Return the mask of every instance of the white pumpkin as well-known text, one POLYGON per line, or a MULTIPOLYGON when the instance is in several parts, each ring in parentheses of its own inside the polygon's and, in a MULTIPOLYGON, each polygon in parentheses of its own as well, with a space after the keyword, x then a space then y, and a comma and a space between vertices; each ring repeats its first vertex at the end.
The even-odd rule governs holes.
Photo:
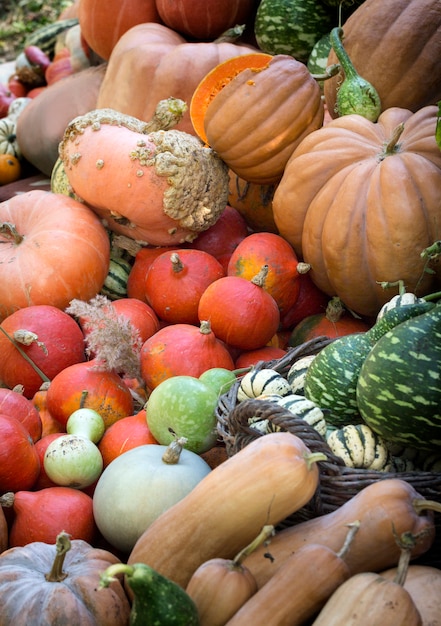
POLYGON ((176 462, 167 462, 163 461, 164 453, 169 451, 169 447, 157 444, 149 444, 134 448, 115 458, 105 469, 98 480, 93 497, 93 510, 96 523, 102 535, 112 546, 125 553, 129 553, 145 529, 162 513, 187 495, 211 470, 210 466, 197 454, 185 449, 180 449, 176 462))

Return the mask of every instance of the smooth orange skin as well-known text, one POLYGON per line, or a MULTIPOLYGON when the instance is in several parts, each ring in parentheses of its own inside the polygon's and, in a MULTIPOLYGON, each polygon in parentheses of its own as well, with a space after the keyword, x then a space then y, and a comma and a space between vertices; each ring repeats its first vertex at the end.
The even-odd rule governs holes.
POLYGON ((108 428, 98 444, 98 446, 103 458, 103 468, 107 467, 113 460, 125 452, 138 446, 158 443, 151 433, 148 427, 146 417, 146 410, 142 409, 137 414, 120 419, 108 428))

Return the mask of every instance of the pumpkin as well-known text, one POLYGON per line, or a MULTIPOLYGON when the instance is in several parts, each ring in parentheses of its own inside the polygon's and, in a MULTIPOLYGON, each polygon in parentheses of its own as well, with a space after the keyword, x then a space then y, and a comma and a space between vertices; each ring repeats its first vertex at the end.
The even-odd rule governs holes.
MULTIPOLYGON (((380 98, 382 111, 394 107, 401 107, 416 112, 423 107, 436 104, 441 98, 441 71, 437 60, 441 53, 441 42, 439 36, 439 29, 441 25, 441 6, 437 0, 392 0, 386 4, 380 0, 368 0, 359 6, 349 17, 343 25, 344 37, 344 46, 357 72, 374 86, 380 98)), ((324 94, 328 109, 332 117, 336 117, 335 107, 337 91, 343 75, 339 74, 324 82, 324 94)), ((332 50, 328 58, 328 65, 336 63, 337 57, 332 50)))
POLYGON ((21 172, 21 167, 19 159, 15 156, 10 154, 0 154, 0 185, 8 184, 14 182, 20 178, 21 172))
POLYGON ((309 272, 299 274, 298 282, 299 284, 299 294, 293 306, 281 314, 281 320, 280 324, 282 329, 287 330, 292 329, 305 318, 313 315, 325 313, 329 300, 328 296, 318 288, 312 280, 309 272))
POLYGON ((280 234, 290 242, 298 255, 311 265, 311 277, 319 288, 328 294, 339 296, 346 306, 361 315, 375 316, 383 304, 394 294, 383 288, 381 283, 401 281, 408 290, 422 296, 428 293, 437 275, 431 272, 431 263, 420 254, 441 237, 439 217, 439 197, 441 186, 441 154, 435 139, 437 106, 428 106, 414 113, 403 108, 390 108, 383 112, 375 124, 358 115, 347 115, 334 120, 304 139, 292 156, 274 195, 273 212, 280 234))
POLYGON ((115 46, 124 33, 136 24, 161 22, 156 6, 155 0, 113 0, 105 6, 98 0, 81 0, 78 13, 79 21, 83 37, 92 50, 104 60, 108 61, 115 46))
POLYGON ((251 183, 242 179, 230 170, 229 191, 228 201, 230 206, 234 207, 244 218, 249 227, 253 231, 261 231, 274 233, 278 233, 277 227, 274 221, 272 210, 272 200, 275 192, 276 184, 262 185, 251 183))
POLYGON ((217 280, 207 287, 200 298, 198 310, 200 320, 209 320, 213 331, 216 336, 227 344, 242 350, 250 350, 262 347, 269 342, 278 329, 280 318, 280 312, 276 301, 264 288, 266 274, 268 268, 264 267, 251 280, 238 276, 226 276, 217 280))
POLYGON ((256 578, 259 588, 267 582, 290 556, 303 546, 313 543, 324 545, 334 550, 339 550, 344 540, 348 524, 358 520, 361 524, 350 549, 344 557, 352 575, 361 572, 378 571, 397 564, 400 554, 400 549, 395 538, 406 532, 422 536, 412 550, 412 558, 416 558, 429 550, 435 538, 435 526, 433 516, 433 508, 440 505, 423 498, 411 484, 398 478, 381 479, 366 486, 340 506, 328 513, 282 529, 272 538, 271 549, 272 561, 263 557, 267 549, 258 548, 247 558, 247 566, 256 578))
POLYGON ((15 310, 32 305, 44 304, 64 309, 73 298, 88 300, 98 293, 103 284, 108 271, 110 250, 109 240, 106 231, 94 213, 84 205, 66 196, 36 189, 14 196, 0 204, 0 239, 1 243, 0 266, 0 316, 2 320, 15 310))
POLYGON ((247 181, 259 184, 269 184, 278 182, 282 176, 286 163, 296 147, 305 136, 323 125, 324 111, 319 86, 304 64, 286 55, 272 55, 261 54, 250 54, 248 66, 246 57, 233 58, 219 65, 203 79, 194 92, 190 106, 190 113, 196 130, 201 138, 207 142, 239 177, 247 181))
POLYGON ((148 302, 160 319, 169 323, 184 323, 197 325, 199 321, 198 316, 198 306, 201 295, 208 285, 225 275, 222 266, 212 255, 205 251, 189 249, 178 250, 163 253, 154 260, 149 269, 145 281, 145 291, 148 302))
POLYGON ((158 443, 149 430, 146 419, 146 410, 142 409, 136 414, 122 418, 107 428, 103 436, 97 445, 103 458, 103 467, 104 469, 116 458, 125 452, 139 446, 158 443))
POLYGON ((135 298, 143 302, 147 303, 145 292, 145 278, 149 268, 154 259, 162 253, 170 250, 170 247, 142 247, 137 252, 134 258, 127 282, 127 296, 130 298, 135 298))
POLYGON ((215 222, 227 204, 228 186, 228 172, 225 165, 216 154, 193 136, 178 130, 147 132, 146 124, 135 118, 106 109, 92 111, 73 120, 66 129, 60 148, 60 156, 64 164, 66 174, 73 189, 106 223, 109 229, 145 244, 170 246, 193 240, 197 235, 215 222))
POLYGON ((93 512, 98 528, 105 539, 115 548, 125 553, 129 553, 142 533, 159 515, 188 494, 212 469, 198 454, 182 448, 185 442, 178 439, 168 446, 153 444, 139 446, 122 454, 109 464, 98 480, 93 497, 93 512))
POLYGON ((125 626, 129 623, 130 605, 121 582, 115 580, 106 591, 99 589, 100 574, 110 565, 121 561, 109 551, 92 547, 89 543, 79 539, 70 541, 67 533, 60 533, 55 545, 42 542, 33 542, 22 547, 11 548, 0 555, 0 595, 2 607, 2 621, 5 626, 24 626, 32 622, 37 626, 57 623, 67 623, 71 626, 94 626, 98 623, 103 626, 125 626))
POLYGON ((182 0, 178 3, 168 0, 156 0, 156 7, 162 20, 168 27, 193 39, 211 40, 223 34, 227 29, 248 21, 251 16, 255 0, 228 0, 220 3, 216 0, 182 0))
POLYGON ((58 146, 68 123, 75 117, 95 108, 99 88, 105 73, 105 64, 94 67, 88 68, 59 81, 48 87, 24 109, 17 120, 16 127, 17 142, 25 159, 49 177, 58 157, 58 146))
POLYGON ((32 401, 24 396, 21 388, 16 387, 12 390, 2 387, 0 390, 0 413, 10 415, 21 422, 29 433, 34 443, 41 437, 42 429, 42 423, 38 412, 32 401))
POLYGON ((40 465, 39 458, 32 440, 24 425, 12 416, 0 414, 0 436, 1 440, 0 453, 0 494, 9 491, 27 490, 32 488, 37 479, 40 469, 40 465))
POLYGON ((61 424, 65 426, 71 414, 79 408, 92 408, 101 415, 106 428, 119 419, 133 414, 133 401, 131 393, 119 375, 114 372, 99 368, 100 364, 93 360, 87 362, 79 363, 66 367, 53 378, 48 389, 47 398, 47 407, 52 416, 61 424))
POLYGON ((66 487, 53 486, 34 491, 22 491, 6 494, 0 498, 2 506, 12 508, 13 516, 9 534, 9 547, 23 546, 34 541, 41 541, 45 543, 55 543, 57 535, 64 529, 72 539, 81 539, 90 543, 95 540, 96 527, 94 522, 92 498, 88 495, 77 489, 66 487))
POLYGON ((50 487, 59 487, 54 481, 50 479, 45 469, 44 462, 45 453, 48 447, 54 440, 63 435, 66 434, 66 429, 61 427, 60 424, 58 432, 53 432, 45 435, 35 443, 35 448, 38 454, 40 465, 40 470, 39 475, 32 489, 36 491, 50 487))
POLYGON ((83 336, 77 324, 68 314, 53 306, 41 304, 28 306, 11 313, 1 324, 0 347, 3 357, 0 363, 0 378, 8 386, 12 388, 19 384, 23 386, 23 397, 30 399, 39 389, 42 383, 42 376, 47 380, 51 379, 66 367, 85 360, 83 336), (39 373, 34 366, 39 367, 39 373))
POLYGON ((284 239, 277 234, 261 232, 248 235, 236 248, 230 258, 227 270, 227 274, 231 276, 240 276, 244 278, 251 279, 255 276, 263 265, 268 265, 268 272, 264 284, 264 288, 277 302, 281 315, 294 305, 299 293, 299 272, 300 266, 296 255, 291 245, 284 239))
POLYGON ((53 417, 47 409, 47 392, 50 382, 44 382, 37 391, 36 391, 31 400, 38 412, 42 426, 41 437, 39 441, 47 435, 59 434, 64 432, 63 426, 56 420, 53 417))
POLYGON ((324 459, 322 454, 312 454, 302 440, 287 432, 270 434, 255 440, 213 470, 197 484, 189 494, 158 517, 144 532, 129 555, 128 563, 145 562, 163 575, 173 580, 185 588, 196 569, 204 562, 213 557, 232 558, 255 538, 265 524, 276 525, 311 499, 318 485, 318 469, 316 461, 324 459))
POLYGON ((203 321, 199 326, 183 323, 166 325, 145 342, 141 349, 140 360, 142 377, 148 389, 153 390, 163 381, 173 376, 183 375, 199 377, 204 371, 214 367, 221 367, 232 370, 234 369, 234 363, 228 350, 215 334, 209 322, 203 321))
MULTIPOLYGON (((137 25, 132 28, 121 37, 113 51, 97 101, 97 108, 111 108, 146 121, 150 119, 159 101, 170 96, 181 99, 189 105, 194 91, 200 80, 212 69, 224 60, 238 55, 249 54, 255 47, 222 41, 204 42, 188 42, 172 29, 160 24, 151 22, 137 25)), ((194 134, 188 109, 175 129, 194 134)))

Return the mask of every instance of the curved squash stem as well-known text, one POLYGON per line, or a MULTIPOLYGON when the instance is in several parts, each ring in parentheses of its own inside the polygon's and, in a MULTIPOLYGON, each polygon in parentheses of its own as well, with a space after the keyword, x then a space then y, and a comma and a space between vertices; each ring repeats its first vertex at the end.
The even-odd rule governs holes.
POLYGON ((264 288, 265 282, 268 275, 269 269, 269 264, 264 264, 258 273, 258 274, 253 277, 250 282, 251 282, 257 286, 264 288))
POLYGON ((71 548, 70 536, 66 532, 62 531, 56 538, 56 555, 50 572, 44 576, 48 582, 59 582, 63 580, 67 577, 67 573, 63 572, 63 566, 66 554, 71 548))
POLYGON ((338 64, 333 64, 329 66, 326 68, 324 73, 322 74, 311 74, 312 78, 316 80, 317 81, 323 81, 333 77, 334 76, 336 76, 339 72, 341 68, 340 64, 336 63, 338 64))
POLYGON ((270 537, 274 535, 274 525, 264 525, 262 529, 255 539, 238 553, 233 560, 233 565, 237 566, 241 565, 245 558, 253 552, 261 545, 267 541, 270 537))
POLYGON ((184 445, 187 443, 188 439, 184 437, 180 437, 173 440, 167 447, 162 457, 162 461, 167 464, 178 464, 184 445))
POLYGON ((117 580, 118 575, 132 576, 135 570, 134 566, 129 565, 121 562, 110 565, 100 576, 99 589, 107 588, 111 583, 117 580))
POLYGON ((412 501, 412 505, 415 511, 418 515, 427 510, 430 510, 441 513, 441 503, 436 501, 431 500, 419 499, 415 499, 412 501))
POLYGON ((383 146, 383 151, 380 157, 380 161, 387 157, 399 151, 400 147, 398 142, 405 128, 404 121, 395 127, 390 138, 383 146))
POLYGON ((416 545, 419 538, 427 534, 429 529, 426 529, 415 535, 410 532, 403 533, 397 540, 397 543, 401 549, 401 552, 394 580, 396 584, 403 586, 407 577, 408 569, 412 556, 412 551, 416 545))
POLYGON ((245 30, 246 25, 235 25, 234 27, 230 28, 220 35, 214 42, 215 44, 222 43, 234 43, 241 37, 245 30))
POLYGON ((358 531, 360 527, 360 522, 361 521, 357 520, 353 522, 348 524, 347 525, 349 529, 342 547, 337 554, 338 557, 342 559, 345 557, 352 543, 353 539, 355 535, 358 531))
POLYGON ((332 47, 338 59, 345 74, 346 78, 357 78, 358 74, 354 67, 350 58, 343 46, 342 41, 343 34, 343 30, 340 26, 332 29, 330 35, 332 47))
POLYGON ((304 455, 304 458, 307 464, 308 471, 309 470, 310 470, 313 464, 318 462, 321 461, 325 461, 329 458, 324 453, 320 452, 315 452, 313 453, 308 453, 304 455))
POLYGON ((8 222, 4 222, 0 224, 0 234, 4 234, 7 239, 12 240, 16 245, 18 245, 22 242, 24 237, 19 234, 14 224, 8 222))
POLYGON ((18 342, 16 342, 0 325, 0 330, 11 342, 16 348, 19 352, 22 357, 27 361, 38 375, 39 375, 43 382, 50 383, 50 380, 34 362, 23 350, 20 346, 18 342))

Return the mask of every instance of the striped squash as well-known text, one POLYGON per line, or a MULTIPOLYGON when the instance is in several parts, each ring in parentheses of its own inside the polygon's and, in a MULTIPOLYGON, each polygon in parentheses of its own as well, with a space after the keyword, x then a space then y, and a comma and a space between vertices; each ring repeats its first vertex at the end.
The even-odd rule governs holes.
POLYGON ((128 261, 120 257, 111 256, 108 274, 104 282, 104 284, 101 290, 101 294, 106 296, 111 300, 115 300, 127 297, 127 282, 132 266, 128 261))
POLYGON ((380 471, 385 471, 390 469, 390 463, 389 452, 385 441, 368 426, 364 424, 349 424, 342 428, 333 430, 327 437, 327 443, 334 454, 342 459, 347 467, 380 471))
POLYGON ((240 402, 249 399, 256 398, 264 394, 274 393, 283 396, 291 392, 291 388, 289 383, 281 374, 274 370, 269 368, 265 368, 258 370, 252 370, 244 375, 241 380, 237 393, 237 400, 240 402))

